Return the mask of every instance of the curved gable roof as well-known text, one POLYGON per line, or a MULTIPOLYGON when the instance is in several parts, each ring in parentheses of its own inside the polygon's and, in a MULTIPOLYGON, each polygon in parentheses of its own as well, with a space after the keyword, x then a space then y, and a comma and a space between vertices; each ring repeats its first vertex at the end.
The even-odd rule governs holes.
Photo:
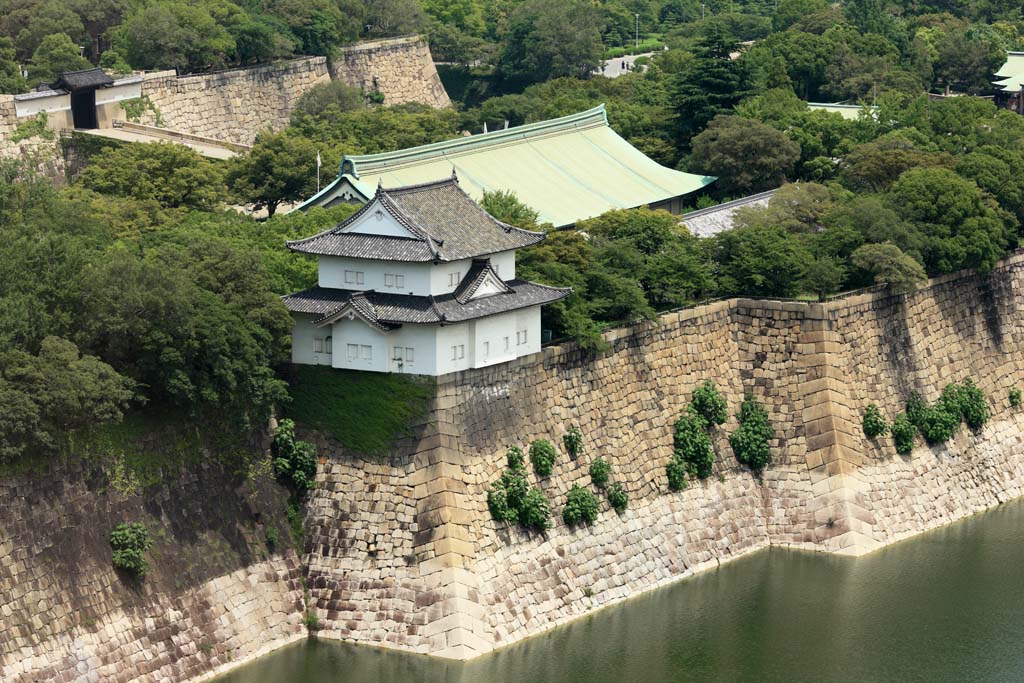
POLYGON ((479 200, 485 191, 514 191, 520 200, 539 212, 541 221, 563 227, 612 209, 631 208, 664 201, 698 190, 713 181, 714 177, 689 174, 661 166, 628 143, 608 125, 604 104, 592 109, 556 119, 386 153, 344 157, 341 174, 334 181, 298 208, 304 209, 333 202, 342 186, 347 184, 366 197, 372 196, 372 187, 379 182, 389 186, 417 184, 445 175, 454 169, 458 174, 464 190, 479 200))
POLYGON ((336 227, 308 238, 287 242, 288 248, 296 252, 370 259, 414 262, 449 261, 472 258, 529 246, 544 240, 544 233, 527 231, 498 221, 488 214, 462 190, 455 174, 448 178, 428 183, 390 189, 379 186, 373 200, 336 227), (360 219, 375 208, 386 212, 410 232, 410 237, 369 234, 353 231, 360 219))

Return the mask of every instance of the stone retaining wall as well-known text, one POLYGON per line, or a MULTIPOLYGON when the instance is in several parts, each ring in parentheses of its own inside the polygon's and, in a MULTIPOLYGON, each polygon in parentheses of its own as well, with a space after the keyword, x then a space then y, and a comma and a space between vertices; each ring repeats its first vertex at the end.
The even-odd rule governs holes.
POLYGON ((144 76, 142 92, 152 103, 156 111, 149 110, 140 118, 139 123, 166 128, 190 134, 242 144, 251 144, 257 135, 267 129, 277 130, 286 126, 293 108, 301 95, 315 85, 330 80, 325 57, 311 57, 260 67, 230 70, 218 73, 179 77, 172 71, 150 73, 144 76))
POLYGON ((65 182, 65 163, 57 140, 46 140, 38 136, 15 142, 11 139, 19 124, 31 121, 36 117, 16 118, 14 95, 0 94, 0 159, 8 159, 31 160, 35 171, 53 179, 59 186, 65 182))
MULTIPOLYGON (((56 464, 48 471, 0 477, 0 657, 0 679, 6 683, 159 683, 188 680, 215 672, 306 635, 303 619, 302 570, 294 550, 272 555, 264 544, 265 530, 283 516, 284 493, 265 478, 242 481, 213 467, 204 467, 139 493, 117 493, 114 480, 98 469, 81 464, 56 464), (148 555, 150 570, 141 582, 113 570, 108 534, 120 522, 144 522, 155 545, 148 555)), ((288 530, 280 528, 281 544, 287 546, 288 530)))
POLYGON ((867 294, 823 304, 730 300, 666 315, 658 321, 608 333, 611 350, 593 359, 567 345, 499 366, 440 377, 429 414, 384 458, 360 456, 317 434, 322 462, 307 513, 305 555, 270 555, 262 538, 284 494, 265 479, 238 479, 209 465, 143 495, 115 492, 112 479, 84 465, 59 465, 52 473, 0 477, 0 681, 182 681, 201 677, 303 635, 303 577, 324 636, 456 658, 471 658, 638 593, 772 544, 856 555, 1024 494, 1024 412, 1008 407, 1008 389, 1024 385, 1023 255, 1015 255, 986 276, 963 273, 936 280, 912 295, 867 294), (970 376, 991 400, 992 420, 978 435, 964 430, 948 444, 897 456, 888 437, 869 443, 859 428, 863 407, 875 401, 892 419, 912 389, 934 401, 944 384, 970 376), (554 527, 545 534, 524 532, 489 519, 485 490, 503 471, 507 446, 550 438, 561 451, 552 476, 538 481, 552 506, 554 527), (714 379, 729 401, 730 419, 714 432, 715 475, 680 492, 668 492, 664 467, 672 451, 672 422, 702 380, 714 379), (589 487, 589 463, 604 456, 631 497, 628 511, 618 517, 603 499, 600 520, 588 527, 569 529, 560 520, 566 493, 574 483, 589 487), (772 465, 759 477, 737 465, 726 440, 737 425, 734 414, 746 392, 766 405, 775 433, 772 465), (107 535, 117 521, 145 520, 157 539, 147 580, 135 585, 111 570, 107 535), (561 435, 573 424, 582 428, 586 450, 574 463, 561 447, 561 435))
POLYGON ((331 77, 368 92, 378 91, 383 95, 385 104, 392 105, 416 102, 439 108, 448 107, 451 103, 437 72, 427 42, 418 36, 405 37, 365 42, 343 48, 330 64, 331 77))
POLYGON ((309 583, 325 637, 372 643, 457 658, 470 658, 613 602, 769 544, 859 554, 1020 495, 1024 476, 1021 440, 1024 413, 1008 408, 1008 389, 1024 383, 1021 288, 1024 257, 1017 254, 987 276, 963 273, 939 279, 912 295, 867 294, 824 304, 731 300, 667 315, 656 323, 610 332, 611 351, 593 360, 570 347, 553 347, 513 363, 441 377, 431 411, 413 438, 399 444, 389 458, 377 461, 346 452, 339 444, 321 440, 321 453, 328 454, 310 510, 309 583), (973 377, 992 402, 993 420, 977 435, 964 431, 949 444, 931 449, 920 444, 910 457, 897 456, 889 439, 867 442, 859 425, 864 406, 875 401, 892 419, 912 389, 933 401, 946 383, 973 377), (525 446, 534 438, 549 438, 561 451, 552 477, 537 481, 552 504, 554 528, 546 534, 527 533, 490 520, 485 489, 501 475, 508 445, 525 446), (672 451, 672 424, 697 384, 712 378, 729 400, 730 420, 715 432, 716 475, 681 492, 669 493, 664 467, 672 451), (604 501, 598 523, 571 530, 560 521, 561 509, 572 483, 589 486, 588 462, 598 455, 613 463, 613 479, 626 485, 631 507, 619 518, 604 501), (745 392, 764 403, 775 431, 772 464, 760 478, 736 465, 726 438, 738 426, 734 415, 745 392), (588 451, 573 463, 561 447, 561 435, 572 424, 581 427, 588 451))

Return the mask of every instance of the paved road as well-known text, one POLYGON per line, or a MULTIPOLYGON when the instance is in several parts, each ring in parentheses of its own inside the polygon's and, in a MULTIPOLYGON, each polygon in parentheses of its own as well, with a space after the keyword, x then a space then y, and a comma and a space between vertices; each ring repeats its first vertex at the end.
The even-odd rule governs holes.
POLYGON ((203 156, 215 159, 227 159, 235 156, 236 152, 225 147, 185 139, 173 138, 157 135, 150 135, 140 132, 117 128, 110 129, 94 129, 90 130, 76 129, 76 132, 83 133, 129 142, 172 142, 184 145, 193 149, 203 156))
POLYGON ((637 58, 644 56, 650 57, 655 52, 648 52, 635 55, 630 55, 618 58, 610 59, 605 61, 603 70, 600 72, 605 76, 609 78, 614 78, 628 72, 637 58), (625 63, 626 69, 622 68, 625 63))

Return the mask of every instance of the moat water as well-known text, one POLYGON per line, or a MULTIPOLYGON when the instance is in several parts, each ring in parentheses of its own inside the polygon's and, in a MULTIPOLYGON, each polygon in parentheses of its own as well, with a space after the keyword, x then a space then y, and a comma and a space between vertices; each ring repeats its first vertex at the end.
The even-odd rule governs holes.
POLYGON ((363 646, 313 641, 290 646, 217 679, 217 683, 670 683, 686 681, 831 682, 913 682, 1024 681, 1024 502, 1018 501, 859 558, 844 558, 799 551, 765 550, 586 617, 471 662, 457 663, 363 646))

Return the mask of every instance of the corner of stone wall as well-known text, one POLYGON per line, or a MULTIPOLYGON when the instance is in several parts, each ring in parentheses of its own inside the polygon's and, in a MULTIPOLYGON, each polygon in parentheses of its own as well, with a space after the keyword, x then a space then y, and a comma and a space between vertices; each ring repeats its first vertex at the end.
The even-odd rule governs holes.
POLYGON ((808 306, 799 341, 801 351, 798 369, 804 376, 802 389, 803 405, 802 416, 807 438, 806 462, 812 489, 808 509, 814 520, 814 540, 831 552, 856 555, 871 551, 880 545, 874 534, 875 519, 864 496, 869 487, 860 477, 859 468, 867 462, 857 444, 857 420, 848 403, 845 372, 834 364, 838 343, 825 307, 819 304, 808 306))

